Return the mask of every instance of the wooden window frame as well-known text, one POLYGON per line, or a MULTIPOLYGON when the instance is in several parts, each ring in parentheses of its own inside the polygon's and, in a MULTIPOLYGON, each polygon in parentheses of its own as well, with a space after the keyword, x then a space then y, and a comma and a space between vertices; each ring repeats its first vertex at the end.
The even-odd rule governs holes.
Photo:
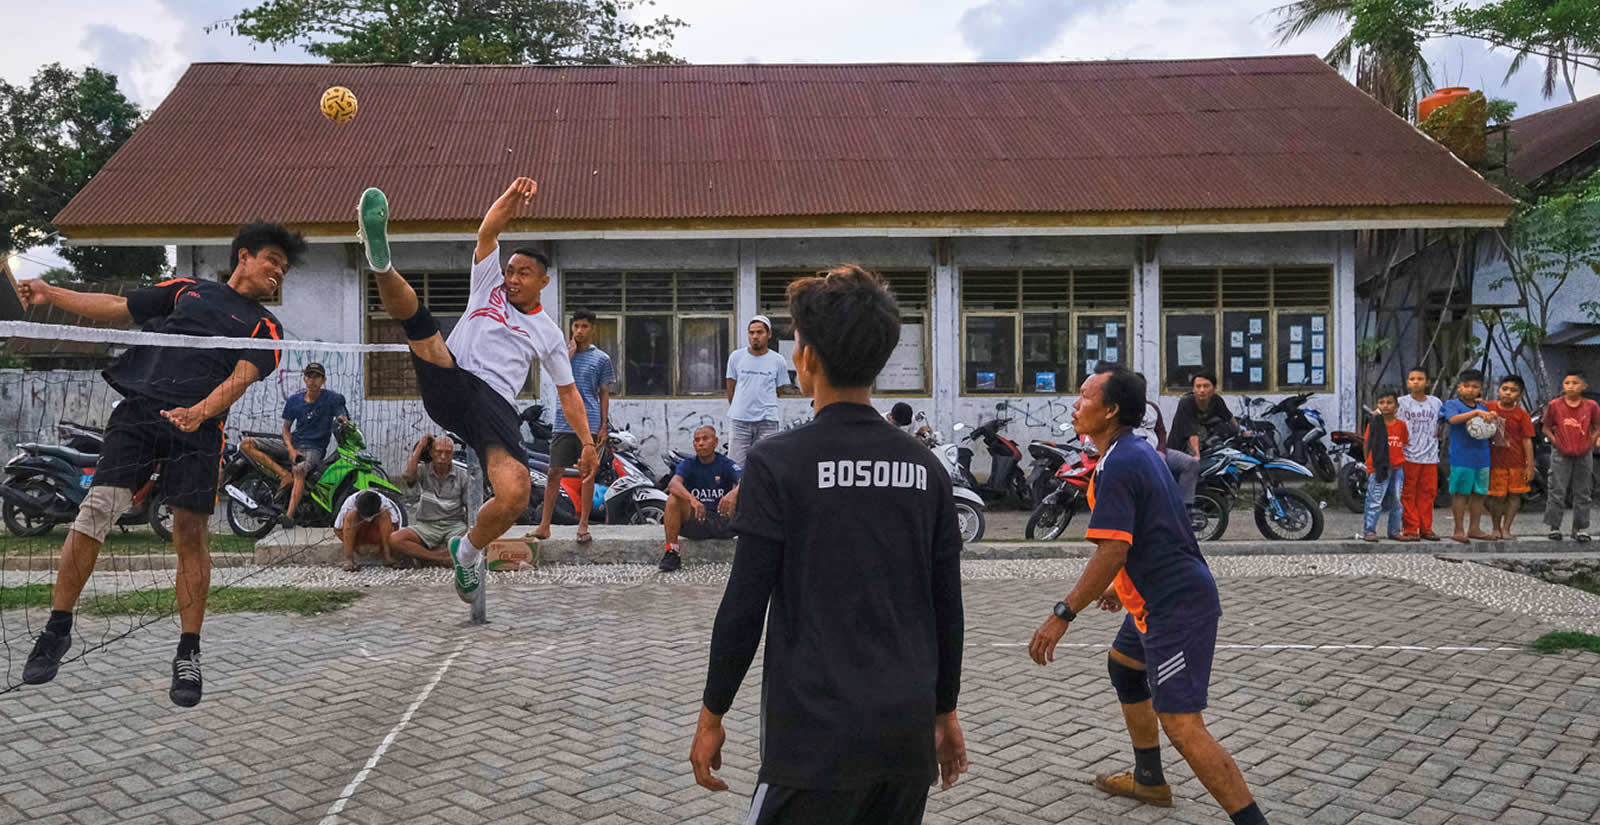
MULTIPOLYGON (((683 340, 683 321, 697 319, 727 320, 728 353, 734 349, 738 285, 738 273, 734 270, 692 269, 589 269, 563 271, 561 281, 564 332, 570 329, 572 313, 580 309, 588 309, 599 320, 615 321, 617 330, 616 347, 620 352, 607 354, 612 356, 616 377, 612 398, 641 400, 702 399, 725 396, 725 384, 719 383, 715 391, 683 392, 677 351, 683 340), (668 316, 673 340, 667 366, 667 384, 670 390, 667 394, 638 394, 626 392, 627 321, 630 316, 668 316), (625 290, 619 295, 620 309, 575 306, 568 298, 572 280, 601 276, 624 280, 628 275, 649 276, 671 276, 672 307, 629 310, 625 290), (714 276, 727 279, 732 303, 728 311, 698 311, 681 305, 681 280, 685 275, 714 276)), ((725 375, 726 360, 714 365, 719 376, 725 375)))
POLYGON ((1009 268, 972 267, 957 271, 957 306, 960 317, 960 348, 958 360, 958 391, 964 397, 1028 396, 1049 397, 1077 395, 1081 381, 1076 368, 1088 363, 1081 333, 1083 317, 1114 318, 1119 325, 1119 356, 1115 363, 1131 365, 1132 352, 1130 347, 1133 285, 1133 272, 1126 267, 1050 267, 1009 268), (980 390, 968 386, 966 344, 969 339, 968 319, 973 317, 1008 317, 1012 319, 1013 339, 1012 369, 1016 383, 1015 389, 980 390), (1052 315, 1066 318, 1069 338, 1068 358, 1058 371, 1055 391, 1039 391, 1025 386, 1025 317, 1030 315, 1052 315), (968 308, 966 300, 965 277, 976 274, 1007 273, 1016 275, 1016 306, 1012 309, 968 308), (1078 273, 1110 274, 1114 272, 1126 278, 1128 303, 1120 307, 1075 303, 1078 273), (1066 276, 1065 291, 1056 307, 1026 306, 1024 282, 1029 273, 1046 273, 1066 276))
MULTIPOLYGON (((922 330, 921 355, 922 388, 917 390, 879 390, 875 382, 871 392, 874 397, 895 398, 926 398, 932 395, 931 323, 932 315, 932 300, 935 288, 933 271, 929 269, 891 268, 872 269, 891 283, 894 277, 920 276, 926 289, 923 307, 916 309, 901 309, 902 330, 907 323, 920 323, 922 330)), ((778 338, 778 328, 790 327, 793 323, 786 307, 762 302, 762 283, 764 279, 787 276, 786 284, 800 277, 808 277, 828 267, 776 267, 759 270, 757 274, 757 312, 770 318, 774 325, 774 338, 778 338)), ((746 329, 738 329, 733 331, 740 341, 745 341, 746 329)), ((791 362, 790 367, 791 376, 795 371, 791 362)), ((772 349, 779 349, 775 342, 772 349)))
POLYGON ((1170 273, 1182 275, 1204 272, 1216 275, 1216 301, 1212 307, 1168 308, 1163 294, 1160 309, 1162 350, 1159 374, 1161 378, 1161 395, 1180 396, 1191 391, 1190 387, 1167 383, 1166 345, 1171 339, 1167 325, 1171 316, 1210 316, 1216 333, 1211 352, 1212 370, 1218 377, 1218 392, 1252 395, 1290 395, 1305 392, 1327 395, 1336 385, 1334 354, 1338 351, 1334 327, 1335 274, 1331 266, 1280 265, 1261 267, 1175 267, 1163 271, 1163 279, 1170 273), (1321 385, 1284 383, 1279 380, 1283 360, 1279 358, 1280 315, 1321 315, 1325 319, 1323 332, 1317 333, 1307 330, 1305 342, 1308 380, 1310 375, 1310 335, 1324 335, 1324 381, 1321 385), (1264 319, 1265 331, 1263 369, 1268 380, 1264 387, 1243 390, 1226 388, 1228 361, 1226 315, 1240 313, 1260 314, 1264 319), (1285 271, 1303 275, 1315 271, 1328 277, 1328 303, 1323 305, 1299 303, 1276 305, 1278 274, 1285 271), (1255 275, 1266 273, 1269 294, 1267 304, 1226 305, 1222 281, 1230 275, 1255 275))

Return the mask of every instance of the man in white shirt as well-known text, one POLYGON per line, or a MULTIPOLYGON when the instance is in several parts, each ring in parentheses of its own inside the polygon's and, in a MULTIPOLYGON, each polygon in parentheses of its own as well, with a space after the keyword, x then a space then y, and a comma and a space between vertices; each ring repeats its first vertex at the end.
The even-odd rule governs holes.
POLYGON ((726 389, 730 405, 729 456, 736 464, 742 464, 748 451, 755 443, 779 431, 778 388, 790 384, 787 360, 778 352, 769 348, 772 330, 770 319, 763 315, 755 315, 747 326, 749 346, 731 353, 727 362, 726 389))
POLYGON ((358 568, 356 558, 357 548, 363 546, 377 547, 386 566, 394 567, 391 539, 402 520, 399 510, 391 500, 371 490, 363 490, 345 499, 334 521, 335 536, 342 542, 345 572, 356 572, 358 568))
POLYGON ((528 378, 535 358, 557 387, 563 413, 583 446, 577 465, 584 476, 596 471, 598 457, 584 406, 574 381, 564 335, 542 307, 539 293, 549 282, 547 258, 532 249, 515 249, 502 272, 498 239, 519 207, 530 202, 538 187, 532 179, 520 176, 491 206, 479 227, 470 280, 469 304, 447 340, 412 288, 392 266, 387 237, 388 201, 376 187, 365 190, 359 208, 360 235, 386 312, 401 322, 406 334, 425 410, 436 423, 460 436, 482 459, 495 495, 479 510, 476 523, 465 535, 450 540, 448 546, 454 565, 454 585, 461 600, 470 602, 480 583, 481 550, 508 530, 528 505, 531 486, 515 403, 516 394, 528 378))

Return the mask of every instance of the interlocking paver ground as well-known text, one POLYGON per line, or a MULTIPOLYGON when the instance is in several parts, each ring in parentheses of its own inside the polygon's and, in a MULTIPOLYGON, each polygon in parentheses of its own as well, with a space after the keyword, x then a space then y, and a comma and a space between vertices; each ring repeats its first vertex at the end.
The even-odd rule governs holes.
MULTIPOLYGON (((728 823, 742 821, 756 770, 759 658, 731 714, 722 774, 738 794, 712 795, 694 785, 685 759, 702 688, 709 633, 726 569, 691 569, 674 581, 641 572, 514 575, 491 581, 491 626, 474 628, 440 577, 375 574, 352 580, 376 585, 352 608, 327 616, 229 615, 211 617, 206 628, 207 698, 196 710, 178 711, 165 699, 174 629, 165 621, 65 666, 55 683, 0 695, 0 822, 319 823, 428 684, 438 683, 354 792, 336 821, 351 823, 728 823)), ((1600 816, 1600 659, 1593 654, 1534 655, 1520 648, 1575 615, 1600 616, 1600 599, 1541 590, 1520 609, 1497 602, 1510 574, 1425 559, 1216 562, 1225 608, 1208 716, 1276 823, 1590 823, 1600 816)), ((1103 663, 1120 617, 1095 613, 1072 627, 1054 665, 1041 670, 1026 659, 1025 641, 1081 562, 970 563, 965 588, 968 634, 961 709, 973 769, 955 789, 931 795, 927 823, 1227 822, 1173 750, 1164 751, 1178 806, 1161 810, 1101 796, 1086 784, 1094 772, 1125 769, 1129 753, 1103 663)), ((132 626, 123 619, 84 628, 92 642, 132 626)), ((8 636, 12 680, 27 648, 8 636)), ((8 635, 23 623, 7 613, 8 635)))

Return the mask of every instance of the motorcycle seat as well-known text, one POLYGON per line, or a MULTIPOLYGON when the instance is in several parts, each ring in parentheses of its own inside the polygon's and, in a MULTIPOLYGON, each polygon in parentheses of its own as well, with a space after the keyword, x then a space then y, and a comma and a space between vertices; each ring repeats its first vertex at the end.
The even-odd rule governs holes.
POLYGON ((93 466, 98 462, 99 456, 94 453, 83 452, 59 445, 51 445, 36 443, 21 443, 17 447, 24 451, 44 456, 49 456, 59 458, 77 467, 86 467, 93 466))

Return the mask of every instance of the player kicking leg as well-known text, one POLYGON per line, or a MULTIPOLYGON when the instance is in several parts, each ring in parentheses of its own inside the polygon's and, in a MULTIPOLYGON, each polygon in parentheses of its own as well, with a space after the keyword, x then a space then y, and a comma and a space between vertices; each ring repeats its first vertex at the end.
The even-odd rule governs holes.
POLYGON ((468 306, 447 340, 408 282, 393 267, 387 237, 388 203, 383 191, 369 187, 359 204, 359 231, 386 313, 403 324, 426 413, 440 426, 457 434, 481 457, 495 495, 484 503, 467 535, 450 540, 455 589, 463 601, 470 601, 481 582, 482 549, 507 531, 528 505, 531 486, 515 403, 535 359, 557 387, 562 410, 583 447, 577 465, 586 476, 597 468, 598 458, 584 407, 573 378, 564 335, 542 307, 539 293, 549 282, 547 257, 530 249, 515 249, 502 271, 498 239, 518 208, 531 202, 538 185, 531 179, 521 176, 489 208, 478 229, 468 306))

